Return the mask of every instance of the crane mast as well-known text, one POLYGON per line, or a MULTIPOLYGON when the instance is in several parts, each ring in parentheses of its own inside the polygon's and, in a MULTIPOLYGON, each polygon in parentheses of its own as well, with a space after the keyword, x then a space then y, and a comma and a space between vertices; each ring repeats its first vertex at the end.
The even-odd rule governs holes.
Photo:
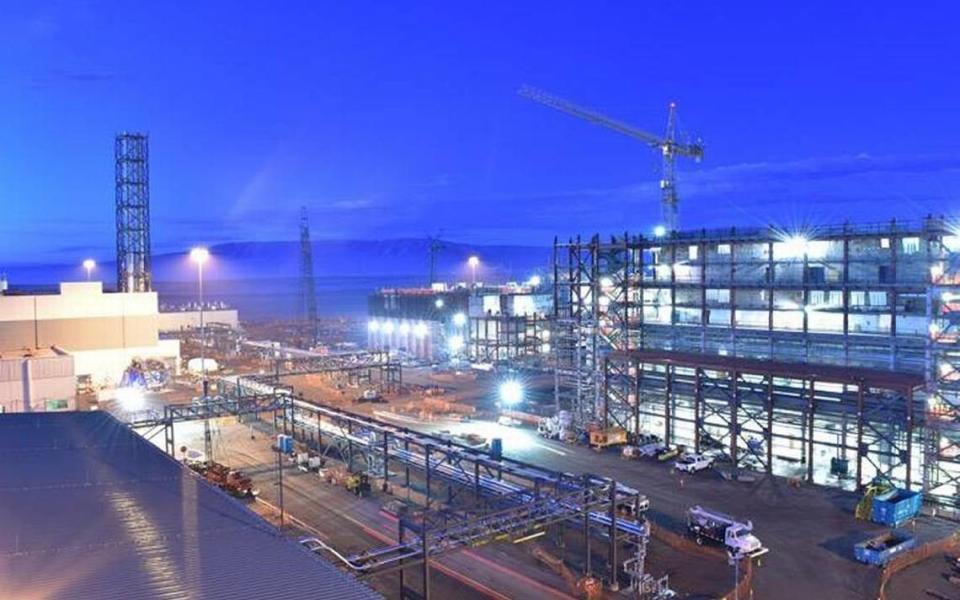
POLYGON ((676 231, 678 227, 678 198, 676 190, 675 162, 677 156, 691 158, 697 162, 702 159, 704 151, 703 144, 699 141, 692 143, 679 143, 676 139, 676 104, 672 101, 668 106, 668 116, 665 134, 660 136, 646 132, 621 121, 609 117, 591 109, 585 108, 539 89, 529 86, 522 86, 519 91, 520 95, 546 106, 639 140, 648 146, 659 150, 662 155, 661 202, 663 225, 669 231, 676 231))

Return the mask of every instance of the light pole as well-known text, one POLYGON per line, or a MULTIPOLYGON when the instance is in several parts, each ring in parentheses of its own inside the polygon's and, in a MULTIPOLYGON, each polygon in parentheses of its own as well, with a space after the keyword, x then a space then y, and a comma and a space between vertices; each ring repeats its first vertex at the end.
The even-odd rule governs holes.
POLYGON ((83 261, 82 265, 86 272, 86 280, 89 281, 91 280, 91 275, 92 271, 96 266, 96 262, 92 259, 88 258, 83 261))
POLYGON ((208 395, 208 386, 206 365, 204 356, 206 339, 205 334, 204 311, 203 284, 203 265, 209 258, 209 251, 203 247, 195 247, 190 252, 190 258, 197 264, 198 282, 199 318, 201 333, 201 349, 200 353, 203 382, 203 393, 205 397, 208 395))
POLYGON ((475 289, 476 283, 477 268, 480 262, 478 257, 475 255, 469 257, 468 264, 472 271, 472 285, 475 289))
POLYGON ((201 334, 201 347, 200 351, 202 379, 203 401, 206 413, 204 421, 204 438, 206 461, 212 461, 212 438, 209 420, 209 389, 205 358, 205 347, 206 343, 204 317, 203 282, 203 265, 209 258, 209 251, 203 247, 195 247, 190 252, 190 259, 197 265, 198 283, 199 315, 201 334))

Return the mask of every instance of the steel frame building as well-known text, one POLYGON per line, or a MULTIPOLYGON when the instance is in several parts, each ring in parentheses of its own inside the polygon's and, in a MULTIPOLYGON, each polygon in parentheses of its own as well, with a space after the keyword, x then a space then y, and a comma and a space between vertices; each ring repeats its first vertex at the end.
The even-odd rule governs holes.
POLYGON ((492 362, 530 359, 544 355, 549 348, 549 330, 547 321, 540 314, 517 316, 503 314, 496 315, 472 316, 469 319, 469 355, 472 360, 478 362, 492 362))
POLYGON ((960 311, 960 241, 955 224, 941 217, 920 222, 822 227, 793 232, 775 228, 675 232, 664 238, 625 235, 554 243, 554 318, 552 343, 558 406, 571 409, 577 422, 624 426, 630 432, 655 433, 670 441, 700 449, 705 443, 723 448, 735 464, 845 487, 861 486, 879 475, 907 488, 924 489, 928 498, 956 508, 960 475, 960 311))

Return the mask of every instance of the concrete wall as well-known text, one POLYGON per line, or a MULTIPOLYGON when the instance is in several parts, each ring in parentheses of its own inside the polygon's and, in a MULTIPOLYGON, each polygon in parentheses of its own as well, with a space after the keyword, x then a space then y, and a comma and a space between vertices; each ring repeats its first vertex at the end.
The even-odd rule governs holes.
POLYGON ((0 359, 0 412, 40 412, 50 410, 76 410, 76 380, 74 369, 73 357, 64 353, 50 356, 7 357, 0 359))
POLYGON ((158 300, 156 292, 140 293, 103 293, 101 282, 62 283, 59 294, 27 296, 0 296, 0 351, 57 346, 69 351, 156 346, 158 339, 158 300))
MULTIPOLYGON (((176 331, 200 327, 200 311, 174 311, 159 313, 158 327, 161 332, 176 331)), ((214 323, 227 325, 232 328, 237 328, 239 324, 237 309, 224 309, 222 310, 204 310, 204 322, 208 325, 214 323)))

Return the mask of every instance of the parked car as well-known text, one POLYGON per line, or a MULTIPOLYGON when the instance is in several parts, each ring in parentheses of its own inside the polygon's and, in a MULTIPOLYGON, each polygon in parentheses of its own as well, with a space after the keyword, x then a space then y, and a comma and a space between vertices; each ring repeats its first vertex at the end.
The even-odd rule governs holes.
POLYGON ((676 470, 689 473, 695 473, 709 468, 713 465, 715 458, 700 454, 687 454, 676 461, 674 466, 676 470))

